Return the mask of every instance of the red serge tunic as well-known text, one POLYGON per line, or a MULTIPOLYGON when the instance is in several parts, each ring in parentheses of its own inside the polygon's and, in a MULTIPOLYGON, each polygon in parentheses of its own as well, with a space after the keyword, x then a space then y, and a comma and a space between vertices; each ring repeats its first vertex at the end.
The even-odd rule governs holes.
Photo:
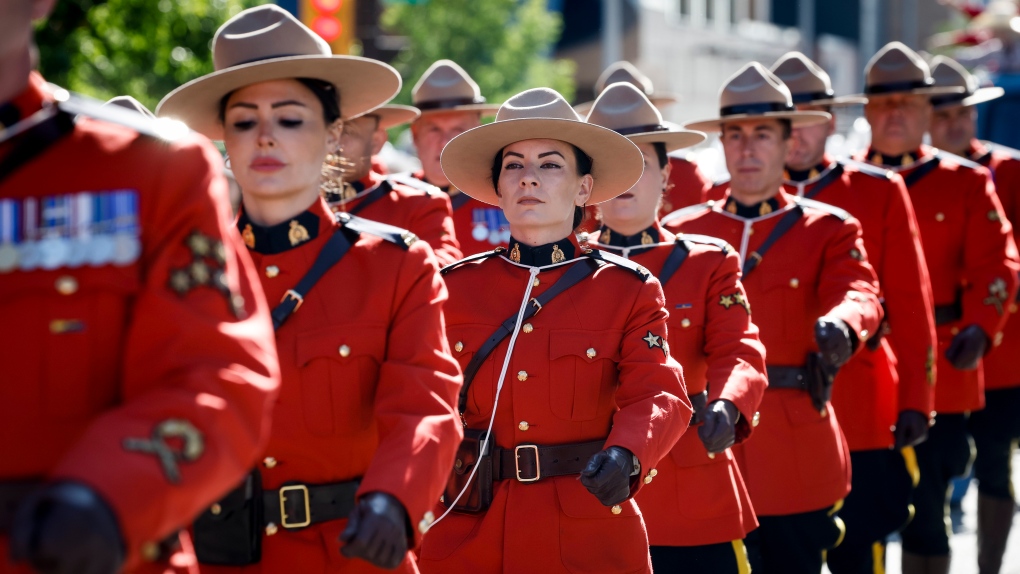
MULTIPOLYGON (((688 254, 682 265, 663 286, 669 312, 668 324, 670 353, 683 367, 688 394, 693 395, 708 391, 707 402, 723 399, 731 401, 741 414, 735 431, 738 444, 749 437, 757 419, 757 410, 767 385, 765 373, 765 352, 747 308, 735 303, 737 294, 746 301, 746 294, 740 281, 739 256, 725 242, 703 236, 681 236, 688 254)), ((657 465, 658 473, 638 495, 637 500, 647 525, 650 544, 654 546, 695 546, 722 543, 741 539, 758 525, 741 473, 729 449, 710 458, 696 431, 692 427, 657 465)), ((593 246, 630 258, 658 277, 676 247, 676 237, 656 224, 640 234, 626 237, 606 228, 597 236, 600 242, 593 246)))
MULTIPOLYGON (((361 233, 346 255, 324 275, 306 295, 303 304, 276 332, 283 378, 269 442, 260 469, 265 490, 274 490, 291 483, 320 484, 361 479, 358 495, 381 491, 396 497, 406 509, 415 540, 430 520, 432 507, 442 491, 462 432, 454 406, 462 378, 444 337, 443 310, 447 293, 430 248, 423 240, 400 246, 369 233, 361 233)), ((321 199, 289 222, 264 229, 252 224, 242 212, 237 223, 248 244, 268 300, 276 304, 309 270, 327 240, 341 229, 334 215, 321 199)), ((318 523, 296 531, 280 528, 276 534, 263 537, 262 562, 245 568, 202 566, 202 572, 382 572, 363 560, 348 560, 340 554, 339 534, 347 525, 346 519, 318 523)), ((409 573, 418 571, 410 552, 397 571, 409 573)))
MULTIPOLYGON (((195 569, 189 543, 172 557, 157 547, 238 482, 252 466, 268 435, 271 407, 280 382, 269 314, 249 256, 230 222, 229 206, 219 153, 203 138, 185 133, 176 138, 161 138, 160 124, 140 118, 130 126, 82 116, 67 134, 0 180, 0 362, 4 370, 0 387, 0 482, 24 480, 72 480, 91 486, 112 509, 118 520, 126 551, 125 571, 150 573, 195 569), (166 440, 177 462, 166 466, 154 452, 130 445, 149 444, 153 437, 166 440)), ((27 118, 55 101, 43 78, 33 72, 28 88, 5 107, 5 117, 27 118)), ((0 572, 29 572, 9 564, 7 536, 0 537, 0 572)), ((0 161, 19 148, 16 140, 0 144, 0 161)))
MULTIPOLYGON (((1012 235, 1012 227, 1003 212, 988 170, 967 160, 938 151, 941 158, 938 167, 908 188, 917 218, 936 307, 960 305, 962 318, 937 326, 937 378, 935 411, 960 414, 984 407, 984 374, 981 366, 974 370, 962 371, 952 366, 944 355, 954 336, 961 329, 973 324, 979 325, 991 341, 990 350, 1002 340, 1002 332, 1017 290, 1017 251, 1012 235)), ((906 179, 932 157, 936 150, 926 146, 912 154, 889 159, 870 151, 856 158, 878 164, 905 166, 892 168, 906 179)))
MULTIPOLYGON (((814 202, 802 201, 803 216, 768 250, 753 273, 742 279, 767 355, 767 366, 803 367, 808 353, 817 352, 813 325, 822 315, 841 319, 863 340, 878 327, 882 316, 875 273, 865 259, 859 224, 842 210, 814 202)), ((761 419, 753 440, 733 448, 759 517, 800 513, 830 507, 848 493, 850 485, 849 452, 831 404, 821 415, 805 390, 768 388, 759 409, 761 419)), ((754 217, 737 215, 737 203, 728 197, 725 203, 710 202, 675 212, 664 223, 668 230, 712 235, 739 247, 742 260, 758 250, 786 212, 794 207, 795 198, 781 191, 775 197, 756 206, 754 217)))
MULTIPOLYGON (((686 429, 692 414, 679 366, 668 354, 665 302, 658 281, 625 261, 605 266, 554 299, 519 327, 492 429, 497 446, 511 449, 521 444, 554 445, 604 440, 604 445, 625 447, 640 460, 641 474, 632 478, 632 496, 686 429)), ((567 475, 525 483, 510 479, 495 482, 492 506, 481 514, 450 513, 430 530, 423 540, 420 567, 426 573, 482 572, 527 573, 583 572, 598 573, 651 572, 647 538, 639 508, 631 498, 612 511, 584 488, 576 476, 567 475)), ((517 314, 529 286, 528 298, 540 296, 575 263, 574 254, 584 257, 573 236, 553 244, 531 248, 518 246, 520 264, 502 255, 462 263, 444 275, 451 294, 446 313, 448 337, 462 368, 503 321, 517 314), (563 264, 553 264, 554 249, 565 258, 563 264)), ((509 337, 485 360, 471 385, 464 417, 469 429, 487 429, 496 400, 498 380, 509 348, 509 337)))
POLYGON ((670 187, 664 195, 658 216, 663 217, 675 210, 703 203, 709 199, 705 196, 713 184, 692 159, 693 154, 689 154, 684 157, 669 155, 669 163, 671 170, 669 181, 670 187))
MULTIPOLYGON (((477 200, 451 187, 443 191, 450 197, 453 225, 461 252, 466 256, 491 251, 497 247, 506 246, 510 236, 509 225, 501 209, 477 200)), ((423 171, 419 171, 412 176, 426 184, 423 171)))
POLYGON ((885 305, 887 330, 880 346, 873 351, 865 347, 840 369, 833 387, 832 402, 842 422, 842 428, 851 451, 893 448, 894 438, 890 428, 896 423, 899 412, 911 409, 929 416, 934 407, 934 365, 935 329, 930 281, 912 204, 901 178, 890 172, 854 162, 836 162, 826 156, 809 179, 802 179, 796 172, 787 171, 796 181, 786 181, 786 190, 846 210, 860 222, 869 262, 876 271, 885 305))

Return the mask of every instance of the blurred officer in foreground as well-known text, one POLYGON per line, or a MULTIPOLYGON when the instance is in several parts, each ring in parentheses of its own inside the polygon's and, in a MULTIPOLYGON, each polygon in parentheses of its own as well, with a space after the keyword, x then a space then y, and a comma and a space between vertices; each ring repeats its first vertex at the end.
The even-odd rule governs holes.
POLYGON ((0 387, 0 572, 88 573, 194 571, 196 566, 189 538, 180 532, 196 515, 240 480, 264 445, 279 375, 268 310, 250 258, 232 227, 221 158, 208 141, 176 122, 151 120, 135 112, 83 99, 50 85, 29 67, 32 20, 46 16, 54 2, 0 1, 0 245, 0 354, 5 382, 0 387))

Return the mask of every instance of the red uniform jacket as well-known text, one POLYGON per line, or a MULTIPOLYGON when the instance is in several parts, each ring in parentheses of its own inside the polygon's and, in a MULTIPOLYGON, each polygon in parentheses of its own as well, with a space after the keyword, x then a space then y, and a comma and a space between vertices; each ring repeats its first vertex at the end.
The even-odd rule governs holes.
MULTIPOLYGON (((72 131, 0 181, 0 363, 4 365, 4 383, 0 385, 0 480, 74 480, 92 487, 114 510, 127 549, 127 572, 165 572, 169 559, 156 556, 156 543, 172 535, 233 486, 251 468, 268 434, 270 407, 278 389, 279 376, 268 311, 251 262, 236 231, 231 228, 226 182, 220 173, 221 157, 207 141, 191 134, 168 140, 157 136, 156 123, 139 119, 135 128, 97 119, 81 119, 72 131), (156 455, 138 447, 159 441, 174 451, 175 464, 164 466, 156 455)), ((32 74, 29 87, 12 102, 24 119, 53 99, 41 76, 32 74)), ((28 572, 10 567, 6 537, 0 538, 0 572, 28 572)), ((194 556, 177 556, 174 565, 194 568, 194 556)), ((0 143, 0 160, 17 147, 0 143)))
MULTIPOLYGON (((974 141, 969 156, 974 161, 988 168, 992 173, 997 195, 1007 218, 1011 223, 1020 221, 1020 152, 985 142, 974 141)), ((987 356, 984 361, 985 388, 989 390, 1020 386, 1020 371, 1016 368, 1015 357, 1020 356, 1020 320, 1014 317, 1007 322, 1003 332, 1003 339, 999 349, 987 356)), ((1017 310, 1016 302, 1010 304, 1010 314, 1015 314, 1017 310)), ((1012 227, 1015 242, 1017 237, 1018 230, 1015 223, 1012 227)))
POLYGON ((345 211, 362 218, 384 223, 408 230, 430 245, 441 268, 463 258, 454 228, 449 198, 434 187, 422 183, 422 189, 417 189, 371 171, 366 177, 355 183, 354 191, 358 194, 349 199, 330 203, 333 210, 338 212, 345 211))
MULTIPOLYGON (((932 287, 935 307, 962 304, 962 319, 937 326, 938 347, 936 351, 938 379, 936 389, 935 410, 939 412, 958 413, 981 409, 984 405, 984 379, 982 366, 970 371, 959 371, 945 359, 944 354, 958 330, 973 324, 979 325, 992 342, 989 348, 1001 342, 1003 329, 1017 288, 1017 253, 1010 224, 1005 217, 988 170, 965 159, 940 151, 940 166, 908 188, 916 214, 932 287)), ((926 146, 910 156, 918 160, 905 167, 892 168, 906 179, 936 150, 926 146)), ((878 159, 871 151, 856 158, 861 160, 878 159)))
MULTIPOLYGON (((460 370, 450 354, 444 335, 443 308, 448 295, 429 247, 422 240, 403 248, 374 235, 363 232, 346 255, 306 294, 303 304, 276 333, 283 379, 271 434, 260 469, 265 490, 277 489, 287 483, 320 484, 362 479, 358 494, 383 491, 397 498, 406 510, 416 538, 431 520, 431 510, 442 491, 462 432, 454 406, 461 381, 460 370)), ((330 236, 340 229, 325 202, 317 201, 309 210, 290 221, 266 229, 251 225, 243 213, 237 222, 247 240, 268 300, 276 302, 306 274, 330 236), (290 234, 295 222, 308 232, 308 240, 295 244, 290 234)), ((347 519, 320 523, 301 530, 283 530, 263 538, 262 563, 246 569, 203 566, 202 572, 380 572, 365 561, 343 558, 338 537, 347 524, 347 519)), ((407 558, 398 571, 417 572, 413 558, 407 558)))
POLYGON ((934 364, 935 330, 930 282, 911 201, 901 178, 891 172, 852 162, 836 162, 826 155, 815 177, 798 182, 787 181, 786 190, 848 211, 860 222, 869 262, 876 271, 885 306, 886 334, 876 351, 865 348, 840 369, 834 384, 832 400, 851 451, 886 449, 894 446, 893 427, 900 411, 911 410, 929 415, 934 407, 934 364))
MULTIPOLYGON (((765 350, 758 338, 758 330, 742 305, 720 306, 719 301, 737 294, 746 300, 746 294, 739 279, 740 271, 738 254, 724 242, 713 238, 687 235, 682 237, 689 252, 681 267, 663 286, 669 312, 668 324, 670 353, 683 367, 687 391, 691 396, 708 390, 707 402, 723 399, 731 401, 740 413, 736 436, 738 444, 750 436, 767 382, 765 374, 765 350)), ((742 476, 730 449, 711 458, 696 431, 692 428, 657 466, 658 474, 653 481, 638 494, 637 501, 647 524, 650 545, 655 546, 694 546, 721 543, 741 539, 758 525, 742 476)), ((658 276, 675 249, 676 237, 657 224, 645 231, 652 242, 643 246, 640 235, 627 239, 605 228, 599 237, 611 241, 611 246, 600 243, 595 247, 628 257, 658 276)))
MULTIPOLYGON (((477 200, 453 188, 446 190, 451 202, 453 224, 461 251, 466 256, 489 251, 497 247, 506 246, 510 236, 509 224, 500 208, 477 200)), ((423 170, 413 174, 414 178, 426 183, 423 170)))
MULTIPOLYGON (((520 444, 557 445, 605 439, 605 445, 628 448, 640 460, 641 474, 632 478, 632 494, 636 493, 687 427, 692 414, 679 366, 668 354, 665 302, 658 281, 646 274, 644 280, 631 270, 611 263, 551 301, 519 328, 492 429, 498 446, 511 449, 520 444)), ((615 513, 584 488, 576 476, 558 476, 527 483, 509 479, 495 482, 492 506, 482 514, 451 513, 424 536, 420 566, 423 573, 484 572, 595 572, 599 573, 650 572, 647 536, 637 504, 627 499, 615 513)), ((559 242, 567 264, 542 268, 516 264, 501 255, 465 263, 445 276, 451 295, 446 314, 449 339, 462 368, 503 321, 519 312, 527 287, 534 284, 529 299, 540 295, 562 276, 580 250, 572 236, 559 242)), ((483 363, 471 385, 464 419, 469 428, 486 429, 494 407, 498 380, 510 343, 507 337, 483 363)))
MULTIPOLYGON (((809 201, 803 207, 804 215, 770 248, 753 272, 743 279, 756 325, 760 328, 769 366, 803 366, 809 352, 817 352, 813 326, 819 317, 826 316, 843 319, 862 341, 879 326, 882 314, 874 271, 865 259, 859 223, 841 210, 809 201)), ((734 449, 759 517, 800 513, 829 507, 847 494, 850 484, 849 452, 831 404, 822 415, 813 407, 809 395, 799 389, 768 389, 760 407, 760 421, 754 439, 734 449)), ((733 200, 688 208, 672 214, 666 228, 687 233, 711 234, 739 247, 742 261, 759 248, 795 200, 783 191, 755 211, 764 214, 749 219, 729 212, 733 200)))
POLYGON ((669 155, 669 162, 671 169, 669 180, 670 187, 664 195, 658 216, 663 217, 675 210, 703 203, 707 200, 706 194, 713 184, 692 160, 692 156, 680 157, 669 155))

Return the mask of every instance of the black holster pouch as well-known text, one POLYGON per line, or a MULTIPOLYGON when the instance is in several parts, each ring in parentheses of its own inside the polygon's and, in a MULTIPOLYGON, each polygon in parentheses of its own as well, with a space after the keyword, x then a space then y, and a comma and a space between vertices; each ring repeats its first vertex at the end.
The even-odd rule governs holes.
POLYGON ((838 369, 826 366, 821 359, 821 353, 809 353, 806 361, 807 381, 807 390, 814 406, 822 414, 826 409, 826 405, 831 399, 833 383, 838 369))
POLYGON ((214 514, 211 509, 204 511, 196 520, 193 526, 195 552, 199 563, 212 565, 241 566, 258 563, 261 559, 261 543, 263 535, 263 509, 261 476, 257 470, 252 470, 240 485, 231 491, 213 507, 220 511, 214 514))
POLYGON ((494 438, 490 438, 485 451, 482 450, 487 431, 469 428, 464 430, 464 438, 458 448, 454 465, 444 491, 442 499, 445 506, 450 507, 467 483, 473 469, 477 466, 478 470, 470 485, 453 508, 454 511, 466 513, 481 513, 488 509, 491 504, 493 495, 493 459, 491 455, 494 447, 494 438))
POLYGON ((888 312, 885 299, 880 297, 879 301, 883 309, 883 318, 879 325, 870 339, 867 340, 865 344, 867 349, 872 352, 874 352, 879 348, 882 338, 887 334, 888 326, 888 312))

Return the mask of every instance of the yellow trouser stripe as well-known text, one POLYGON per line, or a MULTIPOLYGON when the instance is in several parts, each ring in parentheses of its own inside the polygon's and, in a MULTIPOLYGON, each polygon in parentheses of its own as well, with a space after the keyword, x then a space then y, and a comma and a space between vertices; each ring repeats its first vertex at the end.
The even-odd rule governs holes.
POLYGON ((920 476, 920 471, 917 463, 916 452, 912 446, 908 446, 901 449, 901 453, 905 462, 907 470, 911 477, 913 486, 916 488, 919 482, 920 476))
POLYGON ((736 561, 738 574, 751 574, 751 569, 747 553, 743 540, 738 540, 731 541, 736 561))
POLYGON ((884 562, 885 550, 885 544, 882 542, 875 542, 872 547, 873 557, 873 570, 874 574, 885 574, 884 562))

